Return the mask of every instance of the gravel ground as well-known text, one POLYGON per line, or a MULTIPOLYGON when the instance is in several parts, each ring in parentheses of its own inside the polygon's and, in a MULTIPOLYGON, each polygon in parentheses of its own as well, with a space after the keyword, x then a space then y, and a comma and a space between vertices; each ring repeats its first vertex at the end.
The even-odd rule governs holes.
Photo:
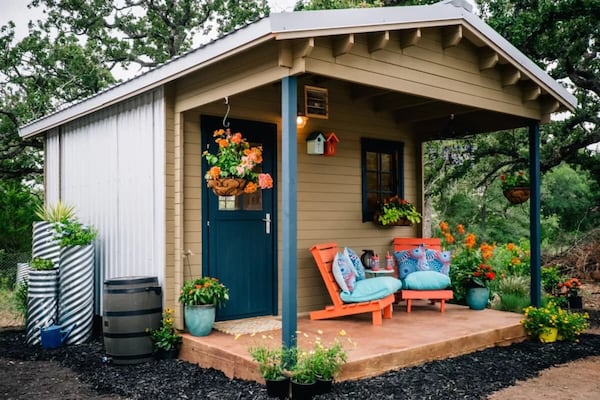
MULTIPOLYGON (((74 399, 267 399, 265 386, 252 382, 228 379, 221 372, 176 360, 163 360, 128 366, 120 366, 102 363, 103 347, 100 337, 87 344, 50 350, 24 346, 24 331, 7 330, 0 333, 0 397, 7 399, 22 399, 43 398, 47 400, 74 399)), ((504 347, 497 347, 458 357, 392 372, 370 379, 335 384, 332 393, 314 399, 484 399, 493 392, 513 385, 517 381, 536 376, 541 371, 550 367, 590 356, 600 356, 600 335, 584 334, 578 343, 561 342, 544 345, 531 341, 504 347)))

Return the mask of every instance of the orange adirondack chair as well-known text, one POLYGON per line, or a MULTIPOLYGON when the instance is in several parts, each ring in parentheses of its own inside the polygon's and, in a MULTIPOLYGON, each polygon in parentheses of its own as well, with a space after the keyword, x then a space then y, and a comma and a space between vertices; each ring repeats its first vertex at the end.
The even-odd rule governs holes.
MULTIPOLYGON (((452 290, 400 290, 400 301, 405 300, 407 301, 407 312, 410 313, 413 299, 423 299, 428 300, 433 303, 440 301, 440 311, 445 313, 445 301, 453 298, 453 294, 452 290)), ((435 250, 441 250, 441 240, 438 238, 394 238, 392 242, 394 251, 412 250, 423 243, 427 248, 435 250)))
POLYGON ((391 319, 392 315, 392 306, 395 301, 395 295, 391 294, 383 298, 366 302, 354 303, 344 303, 340 297, 340 289, 336 282, 332 272, 332 266, 335 256, 340 250, 336 242, 317 244, 311 247, 310 250, 316 262, 333 304, 325 307, 323 310, 312 311, 309 315, 311 320, 326 319, 350 315, 365 313, 372 313, 372 325, 382 325, 382 318, 391 319))

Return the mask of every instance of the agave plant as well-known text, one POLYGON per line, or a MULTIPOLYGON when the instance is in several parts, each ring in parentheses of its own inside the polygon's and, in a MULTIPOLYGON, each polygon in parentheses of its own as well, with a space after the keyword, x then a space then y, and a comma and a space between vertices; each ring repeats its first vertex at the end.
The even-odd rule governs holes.
POLYGON ((59 200, 55 205, 50 205, 46 206, 38 205, 35 211, 35 215, 39 218, 44 221, 55 223, 71 219, 75 217, 75 210, 74 206, 67 205, 59 200))

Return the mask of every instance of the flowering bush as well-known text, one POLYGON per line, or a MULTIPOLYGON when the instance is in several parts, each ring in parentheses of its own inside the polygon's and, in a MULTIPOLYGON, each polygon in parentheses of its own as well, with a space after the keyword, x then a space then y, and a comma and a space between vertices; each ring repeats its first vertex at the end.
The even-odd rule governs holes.
POLYGON ((214 132, 215 141, 218 145, 218 154, 212 154, 208 150, 203 152, 203 156, 211 167, 205 176, 206 181, 224 178, 241 178, 247 181, 244 188, 244 193, 253 193, 259 189, 265 189, 272 188, 273 184, 272 177, 267 173, 260 173, 254 172, 254 168, 262 163, 262 148, 259 146, 255 147, 251 147, 247 140, 239 132, 232 134, 230 130, 219 129, 214 132))
POLYGON ((511 189, 517 187, 529 187, 529 181, 523 170, 510 174, 506 175, 504 174, 500 176, 502 189, 505 190, 511 189))
MULTIPOLYGON (((259 367, 259 371, 265 380, 277 380, 285 377, 284 370, 285 355, 286 353, 282 347, 275 348, 264 345, 251 347, 249 351, 254 361, 258 363, 259 367)), ((263 338, 268 337, 263 335, 263 338)))
POLYGON ((151 330, 150 334, 155 350, 161 349, 167 351, 177 348, 182 340, 181 336, 176 332, 173 326, 173 310, 167 307, 162 314, 161 327, 151 330))
POLYGON ((559 282, 557 285, 557 294, 568 297, 574 297, 579 296, 579 294, 582 284, 577 278, 571 278, 563 282, 559 282))
POLYGON ((493 257, 496 246, 485 243, 477 246, 477 238, 475 234, 467 232, 462 224, 458 224, 454 233, 450 228, 447 222, 443 221, 439 224, 442 237, 442 243, 444 248, 452 251, 452 266, 450 269, 450 276, 452 288, 454 292, 454 296, 457 302, 461 302, 466 298, 466 287, 487 287, 489 283, 496 278, 496 273, 487 261, 493 257))
POLYGON ((589 315, 586 313, 563 311, 559 316, 557 323, 558 333, 559 337, 568 341, 577 341, 580 334, 584 332, 589 326, 589 315))
POLYGON ((376 212, 376 222, 378 222, 382 225, 390 225, 395 223, 402 219, 406 219, 412 223, 419 223, 421 220, 421 214, 419 213, 414 205, 396 195, 383 201, 376 212))
POLYGON ((229 298, 229 292, 227 288, 215 278, 209 277, 203 277, 193 280, 186 281, 180 293, 179 302, 185 305, 206 305, 213 304, 216 306, 221 306, 225 304, 229 298))

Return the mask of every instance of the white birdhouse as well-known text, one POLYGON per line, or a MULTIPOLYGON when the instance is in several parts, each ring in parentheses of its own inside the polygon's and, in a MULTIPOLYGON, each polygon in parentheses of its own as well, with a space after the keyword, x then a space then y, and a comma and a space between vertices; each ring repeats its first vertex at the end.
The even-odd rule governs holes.
POLYGON ((324 150, 326 139, 323 133, 318 131, 315 131, 308 135, 306 139, 307 145, 307 154, 320 155, 324 154, 324 150))

